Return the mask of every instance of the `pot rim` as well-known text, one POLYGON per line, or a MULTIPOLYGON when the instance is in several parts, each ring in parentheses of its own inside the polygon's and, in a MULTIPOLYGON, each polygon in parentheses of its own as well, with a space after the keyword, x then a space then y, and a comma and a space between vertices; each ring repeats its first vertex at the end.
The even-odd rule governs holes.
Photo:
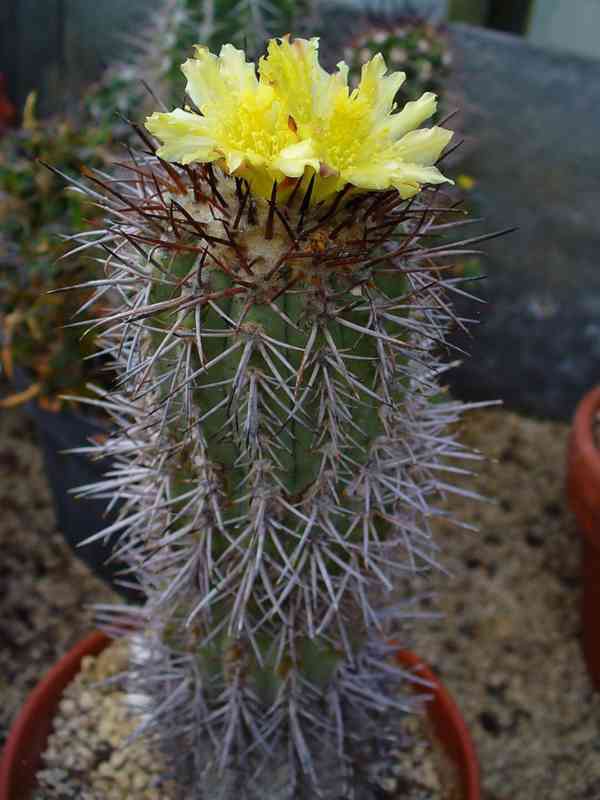
POLYGON ((600 410, 600 384, 589 391, 581 398, 574 415, 569 440, 568 450, 566 487, 570 508, 575 513, 580 533, 591 546, 600 551, 600 449, 594 440, 592 429, 594 417, 600 410))
POLYGON ((77 643, 63 655, 55 665, 50 669, 29 694, 23 706, 11 726, 0 760, 0 800, 26 800, 21 792, 31 790, 35 784, 35 777, 41 765, 41 756, 52 726, 52 719, 58 707, 63 691, 79 671, 82 659, 87 655, 95 655, 102 651, 110 640, 103 632, 95 631, 77 643), (38 748, 24 746, 30 738, 42 746, 38 748))
POLYGON ((600 448, 596 445, 592 432, 593 418, 600 409, 600 386, 596 386, 585 394, 578 405, 574 416, 572 429, 575 445, 595 479, 600 483, 600 448))
MULTIPOLYGON (((82 658, 87 655, 98 655, 112 639, 100 631, 96 631, 80 641, 59 660, 32 690, 10 729, 0 762, 0 800, 26 800, 22 790, 31 791, 35 784, 35 777, 41 765, 41 756, 52 726, 52 719, 60 703, 62 692, 79 671, 82 658), (35 746, 27 745, 32 738, 35 746)), ((421 658, 411 651, 397 648, 394 655, 400 666, 411 671, 426 683, 414 683, 414 690, 431 696, 425 707, 428 716, 445 752, 456 768, 465 800, 480 800, 480 772, 478 758, 467 726, 456 703, 444 685, 421 658)))
POLYGON ((479 760, 469 729, 456 702, 444 684, 424 661, 412 651, 399 649, 394 655, 398 663, 413 670, 414 674, 429 684, 414 683, 413 690, 430 696, 425 708, 437 737, 442 743, 443 749, 456 768, 465 800, 480 800, 480 788, 481 780, 479 760))

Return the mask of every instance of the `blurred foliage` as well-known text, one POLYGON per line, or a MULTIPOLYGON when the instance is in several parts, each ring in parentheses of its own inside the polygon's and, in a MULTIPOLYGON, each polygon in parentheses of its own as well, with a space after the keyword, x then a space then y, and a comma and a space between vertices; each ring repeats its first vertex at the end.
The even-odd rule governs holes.
MULTIPOLYGON (((42 404, 51 409, 61 407, 57 396, 63 393, 84 393, 87 380, 99 378, 99 360, 83 361, 82 357, 94 352, 94 337, 90 334, 82 340, 82 329, 65 327, 90 295, 90 290, 76 290, 52 294, 48 292, 96 277, 91 254, 60 260, 70 247, 60 236, 84 229, 86 220, 93 220, 97 212, 83 196, 65 189, 63 180, 39 162, 44 161, 73 176, 79 173, 81 164, 91 167, 101 167, 107 162, 110 134, 107 129, 85 126, 67 119, 53 118, 40 122, 35 119, 33 95, 26 104, 22 128, 6 133, 0 140, 0 333, 2 364, 7 377, 13 377, 15 368, 25 369, 33 379, 35 388, 29 394, 36 393, 42 404)), ((5 405, 17 401, 9 398, 5 405)))

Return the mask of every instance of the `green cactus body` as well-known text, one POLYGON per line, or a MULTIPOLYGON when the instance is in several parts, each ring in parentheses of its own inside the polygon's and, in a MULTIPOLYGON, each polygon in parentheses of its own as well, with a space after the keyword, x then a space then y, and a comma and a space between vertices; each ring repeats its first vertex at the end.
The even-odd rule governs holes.
MULTIPOLYGON (((214 300, 201 306, 199 314, 188 312, 178 318, 193 348, 187 367, 195 376, 190 393, 178 392, 172 369, 180 376, 182 357, 172 333, 174 314, 167 310, 147 317, 148 351, 157 354, 151 371, 164 403, 173 405, 169 434, 176 443, 188 438, 191 419, 200 419, 204 457, 222 482, 224 522, 242 516, 251 518, 257 493, 265 493, 281 521, 293 530, 299 526, 285 506, 289 503, 306 515, 330 479, 340 511, 352 519, 357 502, 347 491, 356 465, 362 465, 376 436, 383 434, 383 425, 377 410, 377 340, 363 332, 367 311, 354 311, 365 276, 360 269, 335 269, 335 260, 352 261, 366 250, 360 225, 354 222, 353 200, 324 223, 318 223, 329 209, 307 214, 299 231, 301 198, 275 214, 268 202, 252 197, 238 220, 241 204, 234 180, 222 176, 216 193, 222 200, 216 222, 211 203, 194 200, 193 193, 164 195, 165 206, 180 210, 178 224, 188 224, 175 245, 153 270, 149 303, 176 306, 200 292, 214 300), (334 263, 325 273, 321 265, 323 244, 341 223, 351 223, 335 238, 334 263), (335 310, 340 304, 349 307, 343 318, 352 328, 339 324, 335 310), (247 484, 253 470, 258 472, 256 489, 247 484), (324 295, 335 295, 335 306, 328 308, 324 295), (336 404, 336 393, 344 392, 344 401, 336 404), (351 414, 337 411, 350 403, 351 414)), ((275 540, 252 531, 244 543, 249 561, 255 548, 270 559, 298 559, 299 533, 275 540)), ((195 475, 193 464, 182 466, 178 459, 171 492, 184 496, 195 475)), ((229 548, 226 537, 212 539, 211 559, 219 560, 229 548)), ((357 546, 362 534, 357 527, 344 540, 357 546)), ((201 170, 196 170, 195 183, 205 180, 201 170)), ((334 562, 330 567, 333 577, 341 572, 334 562)), ((404 281, 396 276, 395 283, 401 293, 404 281)), ((240 632, 229 627, 228 635, 240 632)))
MULTIPOLYGON (((333 192, 331 167, 274 180, 270 198, 256 188, 254 174, 230 175, 222 158, 216 164, 168 163, 144 133, 144 150, 131 166, 131 179, 108 185, 107 227, 98 234, 109 252, 104 273, 122 301, 106 319, 105 345, 120 361, 121 391, 104 402, 120 426, 109 441, 90 449, 117 459, 117 467, 91 493, 124 501, 121 520, 103 533, 120 533, 119 552, 127 558, 145 593, 141 638, 147 653, 131 670, 135 692, 148 698, 151 730, 161 739, 184 798, 371 799, 377 794, 365 760, 382 729, 417 702, 410 692, 398 693, 403 676, 391 665, 389 637, 402 637, 400 621, 414 614, 413 577, 438 565, 429 522, 441 493, 453 490, 436 476, 453 458, 469 457, 444 429, 461 413, 461 405, 441 399, 439 350, 452 315, 444 295, 455 285, 443 266, 459 245, 435 246, 436 214, 445 208, 442 192, 403 186, 376 191, 345 184, 333 192)), ((444 178, 429 164, 449 138, 440 128, 405 141, 426 143, 414 172, 438 183, 444 178)), ((201 117, 165 115, 154 124, 208 124, 209 110, 201 117)), ((278 44, 291 60, 305 56, 314 43, 278 44)), ((111 629, 131 626, 131 611, 117 609, 109 616, 111 629)), ((286 157, 309 152, 302 141, 286 157)), ((287 123, 295 135, 301 126, 290 116, 287 123)))

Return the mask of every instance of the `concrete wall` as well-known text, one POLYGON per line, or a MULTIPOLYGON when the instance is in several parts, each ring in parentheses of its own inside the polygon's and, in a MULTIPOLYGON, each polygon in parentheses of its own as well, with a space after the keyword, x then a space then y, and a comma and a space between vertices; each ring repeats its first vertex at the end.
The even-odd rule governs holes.
POLYGON ((531 16, 528 37, 530 42, 546 47, 552 47, 565 51, 600 58, 600 0, 535 0, 531 16))
MULTIPOLYGON (((401 10, 406 7, 426 13, 431 13, 432 17, 436 19, 442 19, 446 18, 449 0, 342 0, 344 4, 358 8, 367 8, 385 10, 401 10)), ((328 0, 320 0, 324 3, 328 0)))
POLYGON ((126 36, 131 35, 150 9, 158 4, 158 0, 0 0, 0 71, 6 74, 13 101, 20 107, 31 89, 39 89, 39 106, 42 111, 69 107, 69 99, 86 84, 98 77, 104 66, 127 47, 126 36))

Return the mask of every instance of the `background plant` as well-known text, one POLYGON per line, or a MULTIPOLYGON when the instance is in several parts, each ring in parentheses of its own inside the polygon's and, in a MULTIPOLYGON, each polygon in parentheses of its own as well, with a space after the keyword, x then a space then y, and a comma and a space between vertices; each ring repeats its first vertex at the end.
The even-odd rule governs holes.
MULTIPOLYGON (((393 744, 394 720, 417 702, 391 661, 392 638, 404 645, 419 610, 413 581, 440 566, 430 521, 444 512, 444 494, 459 490, 445 477, 465 473, 459 462, 476 457, 455 441, 450 428, 465 407, 447 398, 441 385, 448 327, 466 323, 454 316, 449 300, 460 284, 447 270, 454 256, 468 254, 481 237, 452 244, 437 241, 452 212, 442 190, 420 186, 445 180, 433 165, 449 136, 439 129, 411 130, 436 110, 429 96, 392 118, 404 164, 393 183, 383 167, 381 190, 352 187, 343 176, 378 161, 369 139, 370 126, 387 115, 399 81, 381 76, 377 58, 371 67, 372 92, 319 105, 330 123, 311 117, 310 105, 326 84, 304 86, 300 52, 318 79, 312 42, 293 48, 286 41, 272 45, 264 71, 268 87, 249 89, 242 107, 238 94, 253 74, 227 49, 202 115, 155 115, 148 124, 164 143, 160 151, 148 133, 121 181, 97 177, 105 186, 106 225, 98 234, 108 252, 101 282, 117 291, 121 303, 104 318, 104 345, 119 360, 120 388, 97 401, 115 420, 116 432, 88 450, 117 460, 112 472, 84 492, 124 503, 119 520, 98 536, 118 535, 117 552, 127 559, 147 598, 139 612, 123 607, 99 609, 110 632, 127 632, 138 618, 127 686, 142 703, 144 731, 160 743, 183 796, 198 798, 372 798, 376 792, 368 764, 393 744), (286 157, 265 155, 228 175, 239 147, 269 146, 280 135, 286 157), (216 165, 198 163, 197 127, 218 144, 223 159, 216 165), (227 139, 241 113, 253 120, 247 145, 227 139), (348 163, 344 136, 358 143, 348 163), (302 136, 313 133, 317 162, 302 136), (258 103, 271 90, 274 102, 258 103)), ((205 73, 186 65, 191 100, 202 105, 212 57, 199 50, 205 73)))
POLYGON ((107 162, 111 134, 104 129, 81 125, 75 120, 58 117, 40 121, 35 117, 35 95, 30 95, 21 128, 6 132, 0 143, 0 321, 3 366, 6 376, 13 378, 15 366, 27 370, 34 381, 25 395, 11 396, 3 402, 7 405, 37 395, 45 406, 56 409, 61 405, 58 396, 66 391, 85 393, 85 384, 92 376, 98 378, 98 360, 83 363, 82 358, 95 352, 94 336, 81 341, 81 331, 66 326, 91 294, 90 288, 54 294, 48 292, 88 281, 96 271, 89 252, 79 258, 61 259, 69 247, 60 237, 75 230, 83 230, 96 213, 88 199, 65 190, 63 179, 47 170, 39 161, 52 163, 71 175, 78 174, 83 163, 98 168, 107 162))
POLYGON ((425 90, 437 92, 441 102, 454 60, 453 47, 444 21, 432 12, 405 0, 398 2, 367 2, 356 5, 350 0, 338 0, 322 5, 322 36, 329 50, 327 62, 331 69, 341 57, 349 65, 353 86, 359 81, 362 64, 378 52, 382 54, 391 68, 406 72, 408 80, 400 89, 398 100, 402 102, 418 98, 425 90))

